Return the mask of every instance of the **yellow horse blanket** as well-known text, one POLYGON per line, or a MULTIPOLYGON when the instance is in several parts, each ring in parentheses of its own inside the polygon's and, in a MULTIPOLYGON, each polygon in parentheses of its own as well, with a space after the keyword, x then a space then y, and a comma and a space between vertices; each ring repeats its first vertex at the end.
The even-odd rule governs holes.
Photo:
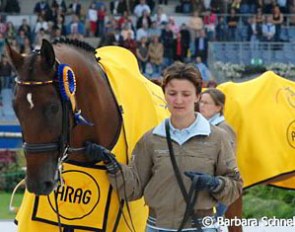
MULTIPOLYGON (((98 164, 94 167, 86 167, 65 163, 64 168, 63 177, 65 181, 65 186, 59 188, 55 197, 54 192, 48 196, 39 196, 26 192, 20 209, 17 216, 18 227, 18 231, 25 232, 38 232, 42 231, 51 232, 59 231, 56 211, 58 210, 60 217, 61 224, 75 229, 74 232, 83 231, 113 231, 117 224, 119 225, 117 231, 132 231, 131 220, 127 212, 125 203, 123 209, 123 213, 120 212, 120 201, 115 191, 111 187, 105 169, 98 164)), ((101 58, 99 64, 105 71, 118 104, 122 110, 123 124, 120 136, 112 152, 114 153, 120 162, 127 163, 130 157, 136 143, 142 135, 156 125, 165 118, 169 116, 161 88, 148 80, 139 72, 137 61, 133 54, 127 50, 119 47, 111 46, 101 48, 96 51, 96 56, 101 58)), ((129 203, 132 220, 136 231, 140 232, 144 231, 147 215, 147 208, 142 200, 129 203)))
MULTIPOLYGON (((237 153, 238 163, 244 182, 244 187, 248 187, 273 178, 279 177, 280 175, 295 172, 295 83, 281 77, 270 71, 254 79, 241 83, 236 83, 228 82, 220 85, 218 88, 224 92, 226 96, 225 115, 226 119, 237 133, 237 153)), ((272 184, 282 187, 295 189, 295 179, 293 178, 284 181, 273 183, 272 184)))

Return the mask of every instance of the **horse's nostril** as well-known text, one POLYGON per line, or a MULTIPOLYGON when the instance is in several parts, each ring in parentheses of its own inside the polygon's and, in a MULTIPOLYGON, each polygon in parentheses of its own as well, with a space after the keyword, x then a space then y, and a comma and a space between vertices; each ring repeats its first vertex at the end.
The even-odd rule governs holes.
POLYGON ((45 184, 46 188, 51 188, 53 186, 53 182, 51 181, 46 181, 45 184))
POLYGON ((54 183, 51 181, 45 181, 44 184, 44 192, 45 194, 49 194, 53 189, 54 183))

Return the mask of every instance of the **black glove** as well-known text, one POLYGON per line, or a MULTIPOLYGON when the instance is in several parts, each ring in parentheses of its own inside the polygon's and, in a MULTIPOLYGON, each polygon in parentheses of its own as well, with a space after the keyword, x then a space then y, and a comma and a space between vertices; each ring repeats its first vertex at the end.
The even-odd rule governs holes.
POLYGON ((91 162, 102 162, 100 161, 108 162, 110 161, 109 156, 110 152, 104 147, 100 145, 87 141, 85 144, 85 152, 87 159, 91 162))
POLYGON ((91 162, 99 162, 103 161, 106 166, 108 172, 114 174, 119 170, 119 164, 116 159, 115 157, 109 150, 102 146, 88 141, 85 144, 85 152, 87 159, 91 162))
POLYGON ((216 192, 217 188, 218 190, 221 183, 221 179, 220 181, 219 178, 203 173, 190 171, 187 171, 183 173, 193 181, 194 178, 198 178, 195 187, 195 189, 199 191, 205 190, 209 190, 211 192, 216 192))

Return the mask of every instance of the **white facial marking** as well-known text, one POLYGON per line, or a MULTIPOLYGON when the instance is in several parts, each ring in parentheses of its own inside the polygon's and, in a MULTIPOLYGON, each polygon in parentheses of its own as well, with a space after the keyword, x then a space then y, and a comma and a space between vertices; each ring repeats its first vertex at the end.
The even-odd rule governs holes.
POLYGON ((32 93, 28 93, 26 97, 28 102, 30 104, 30 108, 31 110, 34 106, 34 104, 32 98, 32 93))

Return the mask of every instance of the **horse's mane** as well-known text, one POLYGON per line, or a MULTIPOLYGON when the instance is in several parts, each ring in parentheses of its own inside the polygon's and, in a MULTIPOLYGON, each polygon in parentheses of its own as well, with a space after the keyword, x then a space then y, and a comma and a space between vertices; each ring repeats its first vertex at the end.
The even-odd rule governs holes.
POLYGON ((88 52, 91 52, 93 55, 95 52, 95 48, 86 42, 75 39, 72 39, 64 37, 60 37, 55 39, 52 41, 52 44, 65 44, 74 46, 78 48, 80 48, 88 52))

